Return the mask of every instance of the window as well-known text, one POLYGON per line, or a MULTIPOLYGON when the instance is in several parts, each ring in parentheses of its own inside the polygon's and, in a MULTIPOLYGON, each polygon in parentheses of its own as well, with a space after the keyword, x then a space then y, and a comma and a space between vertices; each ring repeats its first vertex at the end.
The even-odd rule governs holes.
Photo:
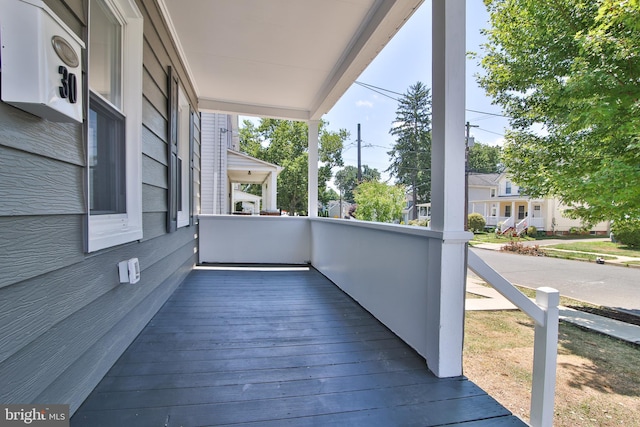
POLYGON ((505 194, 506 194, 510 195, 511 193, 512 188, 511 187, 511 183, 510 181, 506 181, 505 184, 505 194))
POLYGON ((539 205, 534 205, 533 208, 533 217, 536 218, 540 218, 541 216, 541 206, 539 205))
POLYGON ((496 190, 495 188, 491 188, 490 191, 490 197, 492 198, 496 197, 496 190))
POLYGON ((491 215, 492 217, 496 217, 497 215, 497 208, 495 204, 493 204, 491 208, 491 215))
POLYGON ((143 27, 142 16, 134 4, 127 0, 98 0, 90 2, 88 56, 89 108, 87 138, 88 192, 88 236, 87 251, 91 252, 142 238, 141 173, 142 97, 142 41, 143 27))
POLYGON ((518 206, 518 219, 524 219, 526 215, 525 212, 525 206, 521 205, 522 206, 518 206))
POLYGON ((511 207, 510 205, 506 205, 504 211, 504 215, 506 218, 510 218, 511 216, 511 207))

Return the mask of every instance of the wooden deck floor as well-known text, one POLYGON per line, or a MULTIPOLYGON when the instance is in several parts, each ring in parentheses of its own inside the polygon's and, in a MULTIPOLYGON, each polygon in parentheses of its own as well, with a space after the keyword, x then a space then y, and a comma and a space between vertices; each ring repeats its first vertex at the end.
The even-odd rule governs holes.
POLYGON ((525 426, 522 422, 466 378, 439 379, 429 372, 423 359, 322 275, 313 269, 305 271, 228 271, 196 270, 191 273, 74 415, 70 426, 156 427, 232 425, 251 426, 434 426, 438 425, 489 426, 525 426))

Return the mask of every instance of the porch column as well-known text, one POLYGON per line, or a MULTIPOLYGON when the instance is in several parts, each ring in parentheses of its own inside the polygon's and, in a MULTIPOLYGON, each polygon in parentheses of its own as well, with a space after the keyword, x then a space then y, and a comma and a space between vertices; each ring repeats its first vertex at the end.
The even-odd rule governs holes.
POLYGON ((432 7, 433 119, 432 142, 432 206, 431 229, 441 233, 441 241, 430 240, 427 282, 427 363, 430 370, 440 378, 462 375, 462 357, 466 268, 466 244, 472 235, 464 231, 465 201, 465 0, 433 0, 432 7))
POLYGON ((310 120, 308 123, 308 202, 308 217, 317 217, 318 207, 318 166, 319 128, 320 120, 310 120))
POLYGON ((267 189, 269 205, 264 208, 270 210, 277 210, 277 173, 272 172, 269 176, 269 181, 267 185, 267 189))

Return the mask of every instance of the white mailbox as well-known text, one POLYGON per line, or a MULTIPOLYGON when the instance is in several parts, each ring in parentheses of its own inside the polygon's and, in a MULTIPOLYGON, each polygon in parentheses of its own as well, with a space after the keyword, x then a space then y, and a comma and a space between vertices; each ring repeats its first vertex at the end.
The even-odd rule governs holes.
POLYGON ((80 38, 46 6, 42 0, 0 0, 0 41, 1 97, 3 101, 23 110, 43 118, 54 121, 83 121, 82 54, 84 44, 80 38))

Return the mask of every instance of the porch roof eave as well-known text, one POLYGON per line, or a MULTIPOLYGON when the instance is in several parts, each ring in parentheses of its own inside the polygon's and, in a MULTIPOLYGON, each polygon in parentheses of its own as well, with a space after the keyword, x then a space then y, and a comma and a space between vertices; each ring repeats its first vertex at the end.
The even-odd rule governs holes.
POLYGON ((320 119, 338 100, 421 4, 424 0, 356 0, 349 2, 338 0, 325 0, 314 2, 300 2, 296 0, 283 0, 268 3, 249 0, 198 2, 186 2, 178 0, 158 0, 159 9, 167 23, 196 93, 201 111, 212 111, 304 121, 320 119))

